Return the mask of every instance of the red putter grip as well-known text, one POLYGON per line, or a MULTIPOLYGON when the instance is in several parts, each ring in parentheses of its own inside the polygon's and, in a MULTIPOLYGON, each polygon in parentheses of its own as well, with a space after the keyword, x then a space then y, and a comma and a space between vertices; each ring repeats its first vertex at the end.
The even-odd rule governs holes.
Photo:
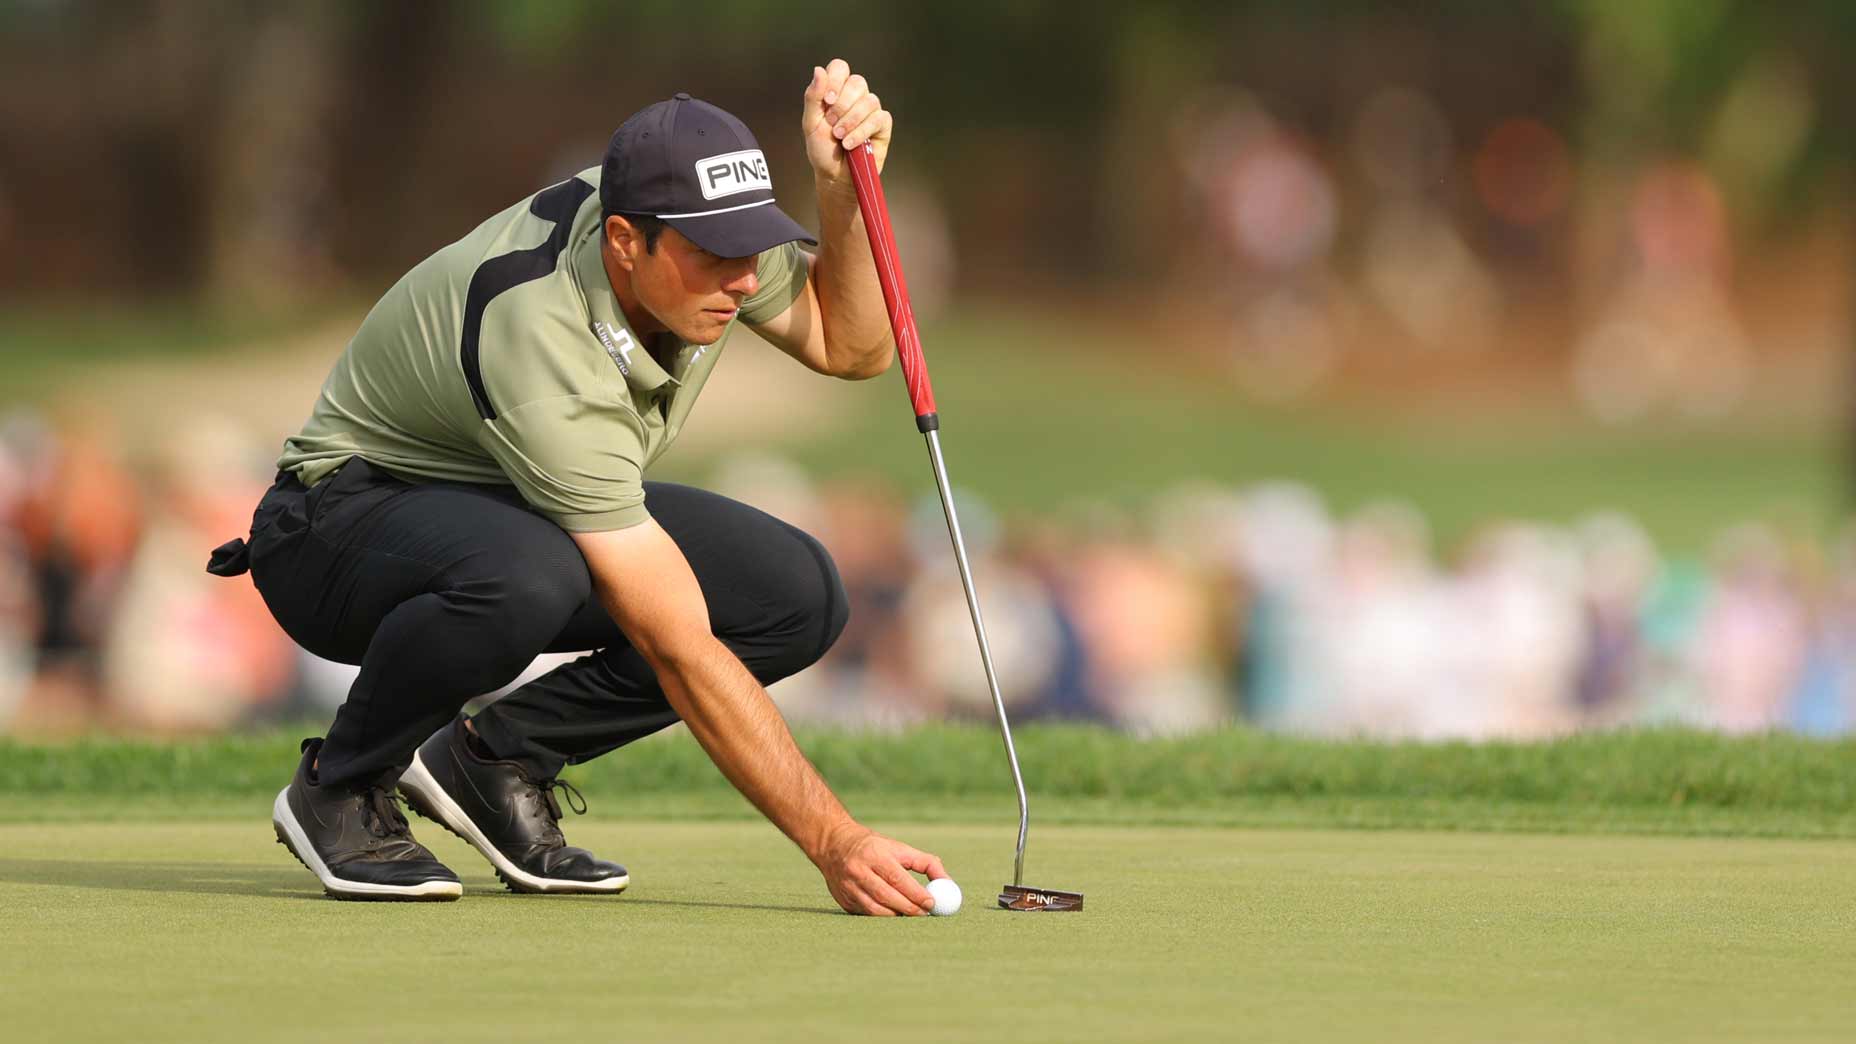
POLYGON ((855 190, 868 235, 898 352, 900 362, 919 430, 925 433, 938 428, 938 415, 882 186, 871 147, 866 143, 850 152, 849 159, 855 190))

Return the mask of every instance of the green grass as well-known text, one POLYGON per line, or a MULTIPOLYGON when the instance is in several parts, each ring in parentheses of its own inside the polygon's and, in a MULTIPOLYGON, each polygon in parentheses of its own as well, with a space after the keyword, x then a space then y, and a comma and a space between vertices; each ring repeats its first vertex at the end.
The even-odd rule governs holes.
POLYGON ((1236 730, 1150 742, 1091 728, 1025 727, 1018 737, 1035 798, 1027 883, 1086 891, 1081 915, 1012 915, 990 908, 991 892, 1010 875, 1015 817, 995 732, 947 726, 894 736, 802 731, 800 742, 866 823, 938 853, 967 891, 968 909, 953 919, 882 922, 839 915, 806 860, 739 799, 680 730, 571 770, 595 812, 567 823, 570 839, 628 864, 635 882, 623 898, 515 897, 500 891, 481 859, 449 834, 415 819, 417 835, 466 879, 463 902, 435 905, 335 904, 271 838, 267 807, 295 760, 294 731, 173 743, 108 738, 0 745, 0 1022, 18 1039, 121 1040, 529 1039, 592 1035, 652 1040, 1017 1041, 1256 1039, 1278 1041, 1844 1040, 1856 1013, 1847 977, 1856 949, 1856 744, 1664 731, 1594 735, 1541 744, 1440 745, 1322 742, 1236 730))
MULTIPOLYGON (((1019 729, 1018 742, 1038 822, 1505 830, 1856 838, 1856 740, 1826 742, 1781 735, 1737 738, 1672 730, 1591 734, 1548 743, 1436 744, 1321 741, 1232 729, 1172 740, 1140 740, 1096 727, 1033 726, 1019 729)), ((295 731, 171 743, 102 738, 52 745, 0 739, 0 821, 260 815, 295 763, 295 731)), ((801 730, 800 744, 855 811, 915 819, 1010 821, 1016 816, 997 734, 990 728, 943 726, 894 735, 801 730)), ((568 775, 593 798, 595 813, 638 817, 726 819, 754 817, 687 734, 679 730, 571 770, 568 775)))
POLYGON ((39 400, 62 387, 82 383, 86 374, 126 360, 165 358, 184 364, 196 358, 287 337, 304 326, 353 309, 352 303, 333 306, 324 299, 281 306, 210 309, 182 301, 136 305, 55 305, 0 311, 0 405, 39 400))
MULTIPOLYGON (((1010 512, 1046 512, 1057 506, 1105 503, 1139 508, 1171 485, 1196 479, 1238 484, 1290 478, 1311 485, 1343 512, 1385 497, 1409 499, 1424 511, 1441 545, 1450 548, 1491 518, 1571 522, 1601 507, 1629 511, 1674 551, 1704 551, 1724 524, 1770 518, 1811 531, 1829 525, 1841 508, 1842 432, 1789 417, 1716 424, 1662 422, 1615 430, 1586 419, 1569 402, 1548 400, 1521 414, 1466 402, 1463 412, 1402 410, 1393 391, 1376 407, 1322 400, 1290 407, 1249 402, 1231 382, 1183 375, 1162 344, 1113 340, 1073 322, 1035 323, 997 313, 972 312, 924 331, 952 480, 1010 512)), ((791 446, 807 469, 826 476, 879 476, 899 489, 931 494, 932 482, 920 438, 910 422, 899 367, 872 384, 837 389, 830 406, 850 417, 849 427, 791 446)), ((666 478, 705 479, 710 460, 673 453, 658 467, 666 478)))
POLYGON ((482 861, 453 838, 428 828, 432 849, 465 876, 465 899, 446 905, 339 904, 321 899, 312 879, 272 841, 263 818, 240 822, 0 825, 0 1021, 17 1040, 522 1040, 551 1039, 891 1041, 1267 1040, 1272 1041, 1846 1041, 1856 1009, 1847 974, 1856 958, 1856 843, 1068 826, 1044 829, 1031 852, 1029 881, 1088 893, 1081 914, 1015 915, 988 908, 990 893, 1009 870, 1011 827, 881 821, 875 825, 939 853, 966 889, 969 908, 954 918, 884 921, 839 916, 807 863, 765 823, 575 823, 572 838, 631 866, 634 886, 621 898, 512 897, 499 891, 482 861))

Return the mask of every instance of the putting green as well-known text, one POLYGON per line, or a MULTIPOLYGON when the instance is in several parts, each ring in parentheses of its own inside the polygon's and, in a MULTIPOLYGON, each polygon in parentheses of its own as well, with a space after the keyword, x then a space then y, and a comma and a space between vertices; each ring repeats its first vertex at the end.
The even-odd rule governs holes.
POLYGON ((988 907, 1009 861, 1012 828, 925 824, 892 831, 942 855, 967 891, 968 909, 954 919, 876 920, 839 915, 807 863, 766 824, 576 821, 571 837, 632 866, 634 887, 621 899, 508 896, 464 845, 426 824, 420 834, 466 878, 459 904, 356 904, 325 901, 311 878, 273 842, 260 812, 249 821, 0 825, 0 1027, 14 1040, 386 1039, 508 1042, 539 1039, 1048 1040, 1848 1040, 1856 1019, 1856 842, 1046 826, 1035 834, 1029 883, 1086 890, 1090 909, 1075 915, 1012 915, 988 907))

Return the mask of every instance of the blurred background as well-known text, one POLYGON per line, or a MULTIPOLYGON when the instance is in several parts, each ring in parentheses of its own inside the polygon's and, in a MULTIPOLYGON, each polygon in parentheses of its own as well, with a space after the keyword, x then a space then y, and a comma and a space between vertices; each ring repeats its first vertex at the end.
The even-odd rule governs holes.
MULTIPOLYGON (((1237 724, 1318 734, 1432 738, 1536 737, 1645 723, 1842 735, 1856 730, 1856 530, 1849 510, 1856 259, 1856 7, 1845 0, 1433 3, 1406 14, 1375 3, 885 3, 307 2, 0 0, 0 730, 32 735, 99 729, 187 734, 329 715, 353 670, 304 655, 275 627, 249 583, 206 576, 207 551, 244 531, 279 451, 363 313, 406 268, 508 204, 597 161, 609 133, 635 108, 683 89, 733 110, 758 131, 788 210, 811 215, 797 109, 811 66, 841 55, 867 76, 898 120, 887 176, 1007 697, 1021 719, 1092 719, 1145 735, 1237 724)), ((854 602, 851 626, 825 662, 774 692, 793 720, 878 728, 987 716, 987 697, 922 446, 897 377, 847 385, 815 377, 742 332, 657 478, 694 482, 753 503, 817 534, 834 553, 854 602)))

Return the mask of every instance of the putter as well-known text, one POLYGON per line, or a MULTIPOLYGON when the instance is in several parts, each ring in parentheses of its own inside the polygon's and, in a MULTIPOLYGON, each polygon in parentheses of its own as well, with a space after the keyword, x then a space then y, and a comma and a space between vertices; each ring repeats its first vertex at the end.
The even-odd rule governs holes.
POLYGON ((976 638, 1017 794, 1019 822, 1012 884, 1003 887, 997 901, 1000 908, 1020 912, 1063 912, 1083 909, 1082 893, 1028 887, 1021 884, 1028 827, 1028 802, 1007 714, 1002 698, 938 437, 939 418, 872 148, 867 143, 851 151, 849 159, 856 194, 869 239, 918 430, 924 435, 976 638))

